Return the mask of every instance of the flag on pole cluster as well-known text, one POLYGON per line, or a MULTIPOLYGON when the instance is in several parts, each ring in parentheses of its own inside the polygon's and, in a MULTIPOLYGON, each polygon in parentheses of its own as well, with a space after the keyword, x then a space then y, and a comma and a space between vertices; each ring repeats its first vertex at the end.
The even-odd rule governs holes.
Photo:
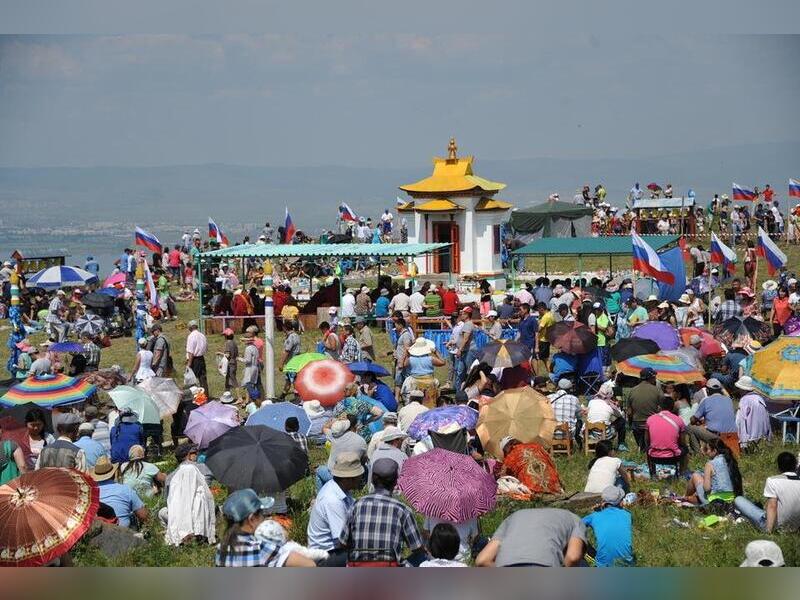
POLYGON ((296 232, 296 228, 292 220, 287 207, 286 208, 285 214, 284 233, 284 239, 281 241, 284 243, 290 243, 292 240, 296 232))
POLYGON ((787 257, 763 229, 759 226, 758 231, 757 253, 766 259, 769 274, 772 275, 782 267, 787 264, 787 257))
POLYGON ((713 263, 722 265, 724 271, 729 274, 735 272, 737 257, 735 251, 726 245, 718 238, 716 234, 712 232, 711 236, 710 251, 712 265, 713 263))
POLYGON ((631 233, 633 248, 633 268, 644 274, 651 276, 657 281, 670 285, 673 285, 675 281, 674 275, 664 267, 656 251, 643 240, 636 232, 632 231, 631 233))
POLYGON ((353 222, 357 222, 358 218, 356 214, 348 204, 343 202, 339 207, 340 218, 342 221, 353 222))
POLYGON ((150 302, 152 306, 158 306, 158 296, 154 280, 148 264, 145 259, 144 263, 145 280, 145 284, 147 288, 150 302))
POLYGON ((143 246, 155 253, 160 253, 163 251, 163 247, 157 237, 137 226, 135 228, 135 244, 143 246))
POLYGON ((788 193, 789 197, 800 198, 800 181, 789 178, 789 188, 788 193))
POLYGON ((733 200, 748 201, 755 201, 757 197, 756 193, 752 190, 748 188, 743 187, 733 182, 732 187, 732 196, 733 200))
POLYGON ((225 247, 229 246, 229 240, 218 225, 217 225, 210 216, 208 220, 209 234, 209 238, 216 241, 221 247, 225 247))

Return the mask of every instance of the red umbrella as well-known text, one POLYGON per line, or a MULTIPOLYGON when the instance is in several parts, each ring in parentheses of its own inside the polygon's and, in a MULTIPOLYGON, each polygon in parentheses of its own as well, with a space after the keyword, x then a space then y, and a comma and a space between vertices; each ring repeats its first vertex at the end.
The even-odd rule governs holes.
POLYGON ((300 398, 304 401, 318 400, 323 407, 331 407, 344 398, 344 389, 347 384, 353 382, 356 376, 343 364, 333 360, 329 360, 314 361, 307 364, 298 372, 295 382, 295 389, 300 398))
POLYGON ((566 353, 575 355, 584 354, 593 351, 597 346, 597 340, 595 334, 585 325, 576 321, 567 322, 563 321, 553 325, 548 333, 548 339, 552 346, 566 353))
POLYGON ((56 468, 45 468, 24 474, 0 487, 0 566, 41 566, 63 555, 80 539, 90 526, 97 512, 99 504, 99 489, 90 476, 75 470, 56 468))
POLYGON ((408 458, 404 463, 398 479, 398 487, 413 508, 422 514, 454 523, 459 523, 475 518, 492 510, 496 502, 496 483, 493 477, 479 466, 471 456, 436 448, 423 454, 408 458))
POLYGON ((662 190, 661 186, 654 182, 649 183, 646 188, 652 191, 660 191, 662 190))
POLYGON ((685 327, 679 329, 681 340, 684 346, 689 346, 691 337, 695 335, 701 336, 702 342, 700 352, 703 357, 713 356, 711 357, 722 356, 726 353, 721 344, 709 331, 695 327, 685 327))

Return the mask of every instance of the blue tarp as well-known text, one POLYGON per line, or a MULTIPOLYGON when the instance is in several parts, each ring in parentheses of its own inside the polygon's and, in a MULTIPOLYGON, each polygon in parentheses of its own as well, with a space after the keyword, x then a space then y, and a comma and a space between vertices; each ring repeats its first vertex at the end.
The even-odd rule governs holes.
MULTIPOLYGON (((429 330, 422 331, 422 336, 426 339, 433 341, 439 354, 443 357, 447 356, 449 353, 445 345, 451 337, 451 330, 429 330)), ((475 342, 477 347, 481 348, 487 344, 489 340, 485 332, 476 329, 474 333, 475 342)), ((502 339, 512 339, 517 335, 517 330, 513 328, 505 328, 502 333, 502 339)), ((398 335, 394 330, 390 331, 390 337, 393 347, 396 343, 398 335)))

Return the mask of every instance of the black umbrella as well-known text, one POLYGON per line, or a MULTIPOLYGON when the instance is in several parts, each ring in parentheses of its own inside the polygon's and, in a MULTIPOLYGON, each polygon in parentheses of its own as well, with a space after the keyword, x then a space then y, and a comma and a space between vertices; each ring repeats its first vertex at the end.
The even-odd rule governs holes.
POLYGON ((281 492, 304 477, 307 471, 308 456, 293 439, 287 434, 262 425, 234 427, 211 442, 206 453, 206 464, 212 472, 217 480, 234 490, 252 488, 259 494, 281 492))
POLYGON ((531 356, 531 349, 520 342, 508 340, 502 340, 487 344, 481 350, 478 356, 479 362, 483 363, 493 368, 508 368, 513 367, 530 360, 531 356))
POLYGON ((610 352, 611 359, 618 362, 626 360, 633 357, 638 356, 657 353, 660 349, 657 343, 649 339, 631 337, 619 340, 616 344, 611 347, 610 352))
POLYGON ((770 324, 751 317, 733 317, 716 325, 713 329, 713 334, 716 339, 729 347, 734 346, 739 346, 744 347, 754 340, 764 344, 770 341, 774 335, 770 324))
POLYGON ((82 302, 85 306, 98 309, 111 309, 114 305, 114 298, 104 294, 93 292, 84 296, 82 302))
POLYGON ((0 419, 7 418, 11 419, 20 425, 25 426, 25 418, 29 410, 36 408, 41 410, 44 414, 45 427, 46 431, 52 432, 53 430, 51 418, 51 410, 49 409, 43 408, 31 402, 21 404, 0 409, 0 419))

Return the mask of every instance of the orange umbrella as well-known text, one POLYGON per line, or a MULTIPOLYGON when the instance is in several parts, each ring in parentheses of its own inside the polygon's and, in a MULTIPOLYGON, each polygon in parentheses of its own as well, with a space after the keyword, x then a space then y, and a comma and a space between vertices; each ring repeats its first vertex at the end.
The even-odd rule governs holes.
POLYGON ((64 554, 83 536, 88 529, 97 512, 99 504, 99 489, 90 476, 75 470, 56 468, 45 468, 24 474, 0 487, 0 566, 42 566, 64 554))
POLYGON ((707 330, 694 327, 684 327, 679 329, 679 333, 683 345, 688 347, 690 344, 690 340, 693 335, 697 335, 701 337, 702 341, 700 352, 703 357, 712 356, 712 357, 723 356, 725 352, 720 342, 707 330))
POLYGON ((510 436, 524 443, 536 442, 549 447, 556 423, 552 406, 547 398, 530 387, 524 387, 502 391, 491 403, 481 407, 476 430, 484 449, 490 454, 496 457, 502 457, 502 452, 499 446, 501 440, 506 436, 510 436))

